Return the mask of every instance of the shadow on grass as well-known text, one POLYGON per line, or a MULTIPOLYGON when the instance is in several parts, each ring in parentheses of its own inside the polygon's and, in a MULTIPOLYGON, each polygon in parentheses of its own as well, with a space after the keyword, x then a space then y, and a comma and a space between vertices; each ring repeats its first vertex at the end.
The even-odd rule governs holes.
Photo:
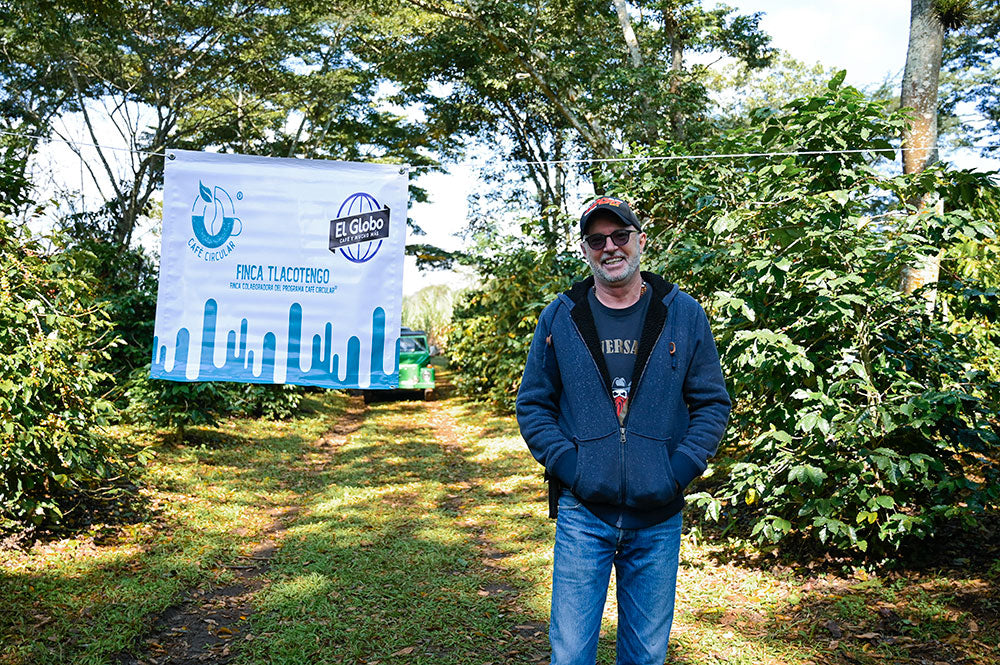
POLYGON ((161 441, 161 445, 169 445, 174 444, 179 447, 205 447, 214 449, 235 448, 247 444, 247 438, 242 433, 230 431, 212 427, 193 427, 184 429, 184 440, 177 445, 176 440, 171 438, 172 435, 165 436, 161 441))
MULTIPOLYGON (((1000 552, 997 541, 997 515, 984 515, 974 528, 947 525, 931 539, 909 542, 885 567, 871 574, 860 567, 865 563, 849 556, 821 550, 813 542, 788 540, 767 549, 746 548, 726 538, 723 526, 693 518, 709 548, 698 569, 731 567, 742 571, 745 578, 762 573, 781 583, 788 592, 762 614, 741 609, 702 613, 698 619, 739 635, 747 628, 765 631, 769 640, 795 649, 819 651, 830 663, 929 662, 998 662, 994 655, 1000 650, 1000 600, 995 591, 1000 578, 1000 552)), ((728 532, 746 537, 750 525, 728 532)))
POLYGON ((226 444, 212 447, 158 447, 157 460, 144 474, 141 495, 149 508, 128 524, 103 523, 115 528, 114 537, 102 542, 92 531, 63 532, 61 541, 37 544, 32 551, 6 552, 0 578, 0 662, 12 665, 43 663, 104 663, 110 655, 131 647, 153 620, 191 586, 224 583, 232 576, 224 567, 236 559, 241 549, 271 522, 266 507, 286 504, 293 495, 299 479, 288 467, 342 409, 335 399, 329 399, 319 412, 292 422, 232 421, 205 433, 206 438, 226 444))
POLYGON ((494 543, 491 530, 511 520, 501 503, 518 504, 524 497, 502 494, 490 500, 488 486, 507 479, 516 472, 477 460, 477 451, 456 440, 442 440, 423 403, 399 401, 372 405, 364 424, 332 457, 328 466, 316 474, 317 484, 324 485, 289 530, 286 545, 275 561, 275 581, 262 597, 253 632, 268 635, 268 641, 252 641, 247 647, 251 662, 350 662, 406 656, 407 662, 430 663, 544 662, 548 659, 545 619, 524 597, 534 582, 514 574, 505 564, 518 549, 517 540, 522 524, 508 530, 508 542, 494 543))
MULTIPOLYGON (((530 457, 509 418, 492 417, 475 406, 456 400, 431 408, 416 402, 384 403, 371 407, 364 424, 315 477, 321 487, 296 521, 274 566, 274 582, 260 599, 260 612, 253 621, 253 634, 268 636, 247 645, 246 661, 278 664, 300 662, 392 662, 394 658, 419 663, 544 663, 548 658, 547 628, 553 523, 548 519, 541 470, 530 457)), ((805 662, 805 658, 785 657, 789 652, 807 651, 769 637, 758 625, 732 626, 737 636, 724 637, 730 627, 707 619, 700 633, 678 633, 671 651, 671 664, 706 662, 705 635, 718 642, 717 663, 805 662), (746 652, 743 658, 730 658, 736 648, 746 652)), ((598 662, 604 665, 614 662, 615 625, 606 623, 599 647, 598 662)))

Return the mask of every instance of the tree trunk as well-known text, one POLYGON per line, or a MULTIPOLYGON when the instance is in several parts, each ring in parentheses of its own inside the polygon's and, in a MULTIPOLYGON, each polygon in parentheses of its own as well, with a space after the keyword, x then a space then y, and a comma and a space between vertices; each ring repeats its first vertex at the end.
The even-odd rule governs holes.
MULTIPOLYGON (((628 48, 632 67, 637 70, 641 70, 644 66, 643 60, 637 38, 634 31, 625 0, 614 0, 614 4, 624 39, 628 48)), ((647 145, 653 145, 657 138, 651 105, 648 95, 644 89, 640 89, 638 101, 642 112, 643 124, 642 134, 647 145)))
POLYGON ((680 108, 680 88, 683 71, 684 41, 681 28, 675 16, 664 12, 664 27, 665 35, 669 42, 670 48, 669 91, 671 95, 671 101, 670 122, 673 139, 678 142, 683 142, 685 138, 684 115, 680 108))
MULTIPOLYGON (((678 96, 680 88, 680 79, 683 69, 683 44, 678 36, 675 36, 671 44, 671 92, 678 96)), ((678 101, 675 96, 674 101, 675 108, 671 113, 671 123, 675 140, 679 142, 685 142, 686 134, 684 124, 684 114, 677 107, 678 101)))
POLYGON ((911 23, 906 63, 902 83, 901 106, 914 109, 913 125, 903 135, 903 173, 918 173, 937 161, 937 113, 939 74, 941 69, 944 28, 934 9, 932 0, 911 0, 911 23))
POLYGON ((623 36, 629 50, 632 66, 638 69, 642 67, 643 63, 637 39, 631 23, 625 0, 614 0, 614 4, 623 33, 623 36))
MULTIPOLYGON (((911 16, 908 49, 901 90, 901 106, 914 109, 913 125, 905 130, 902 139, 902 162, 904 174, 919 173, 937 161, 937 109, 939 77, 942 59, 944 28, 933 6, 933 0, 911 0, 911 16)), ((900 288, 903 293, 910 294, 927 284, 938 282, 941 252, 935 252, 922 258, 918 264, 904 268, 900 288)), ((910 203, 917 204, 922 215, 943 212, 943 204, 934 192, 928 192, 921 199, 910 203)), ((925 292, 928 313, 933 311, 937 293, 932 289, 925 292)))

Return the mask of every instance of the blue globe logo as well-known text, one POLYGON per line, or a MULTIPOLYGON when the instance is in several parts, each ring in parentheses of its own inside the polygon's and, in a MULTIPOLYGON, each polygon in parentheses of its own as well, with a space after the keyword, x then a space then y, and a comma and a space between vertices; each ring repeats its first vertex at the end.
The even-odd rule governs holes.
MULTIPOLYGON (((376 199, 367 193, 359 192, 348 197, 342 204, 337 213, 338 218, 351 215, 380 211, 382 207, 376 199)), ((363 263, 374 257, 382 245, 383 240, 364 242, 340 248, 341 254, 350 261, 354 263, 363 263)))

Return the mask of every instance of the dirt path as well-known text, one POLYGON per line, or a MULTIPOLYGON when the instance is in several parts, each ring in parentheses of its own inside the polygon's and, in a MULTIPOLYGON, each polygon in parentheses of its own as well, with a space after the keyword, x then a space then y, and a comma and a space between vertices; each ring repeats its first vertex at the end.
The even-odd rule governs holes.
MULTIPOLYGON (((460 519, 459 524, 467 532, 479 555, 479 563, 488 578, 493 578, 479 592, 480 596, 497 598, 508 614, 523 617, 530 614, 521 599, 519 590, 507 581, 510 573, 503 565, 503 560, 512 555, 497 546, 488 535, 487 529, 470 519, 460 519)), ((532 663, 546 661, 548 657, 548 627, 546 623, 530 620, 522 620, 511 625, 502 637, 507 641, 505 657, 511 662, 525 662, 532 663)), ((459 433, 456 418, 449 412, 446 401, 425 402, 426 422, 432 429, 435 438, 447 455, 456 459, 456 466, 465 467, 466 457, 471 452, 463 442, 465 438, 459 433)), ((468 503, 468 496, 473 491, 475 478, 466 478, 459 482, 459 491, 447 498, 447 505, 461 516, 461 507, 468 503)), ((437 393, 446 398, 452 391, 446 383, 437 393)))
MULTIPOLYGON (((254 596, 267 582, 267 573, 281 541, 300 510, 299 504, 271 508, 268 513, 272 520, 248 555, 240 557, 240 562, 227 566, 235 574, 236 580, 230 585, 192 590, 176 605, 167 609, 156 618, 148 635, 141 640, 143 650, 120 653, 111 661, 120 665, 200 665, 204 663, 225 664, 232 660, 237 642, 254 640, 256 636, 239 630, 254 612, 252 601, 254 596)), ((351 397, 343 415, 333 427, 313 442, 298 461, 305 474, 317 474, 329 461, 335 453, 364 422, 366 409, 361 397, 351 397)))
POLYGON ((156 620, 152 632, 142 641, 145 649, 141 656, 120 653, 115 662, 125 665, 192 665, 205 662, 226 663, 231 659, 231 646, 237 639, 253 639, 251 635, 241 635, 238 627, 252 612, 251 597, 265 583, 263 578, 277 549, 277 541, 281 539, 290 521, 298 511, 293 505, 270 510, 273 521, 264 534, 265 538, 255 545, 250 555, 242 558, 246 563, 229 566, 237 578, 234 584, 189 592, 181 603, 163 612, 156 620))
MULTIPOLYGON (((495 418, 452 397, 444 380, 437 402, 400 401, 367 409, 359 397, 351 398, 335 425, 312 443, 289 465, 299 493, 271 511, 271 526, 259 536, 251 554, 231 566, 235 580, 227 586, 194 591, 157 618, 138 649, 110 661, 121 665, 189 665, 230 662, 246 643, 261 662, 300 662, 386 663, 407 657, 433 663, 474 662, 480 665, 532 664, 548 662, 544 550, 551 549, 549 525, 543 518, 542 479, 507 418, 495 418), (252 619, 255 605, 282 576, 293 577, 310 564, 322 599, 311 613, 293 602, 252 619), (285 620, 308 624, 310 644, 280 626, 285 620), (290 527, 308 524, 311 519, 324 526, 310 533, 287 535, 290 527), (356 554, 375 567, 370 571, 344 565, 356 554), (381 521, 372 500, 391 509, 388 521, 381 521), (407 636, 396 642, 382 627, 392 626, 407 636), (421 567, 436 551, 433 572, 421 567), (318 501, 339 507, 315 511, 318 501), (384 548, 374 533, 393 541, 384 548), (361 502, 337 492, 357 492, 361 502), (404 568, 411 577, 392 574, 404 568), (281 564, 271 561, 282 550, 281 564)), ((839 577, 827 574, 806 578, 762 564, 746 566, 717 549, 685 540, 669 663, 680 665, 709 662, 745 665, 918 663, 963 665, 987 661, 968 654, 986 653, 995 645, 976 641, 992 620, 990 592, 967 582, 968 608, 959 607, 950 595, 957 587, 953 581, 929 578, 914 591, 906 578, 839 577), (968 625, 963 641, 951 625, 968 625)), ((608 621, 598 662, 612 662, 614 595, 608 601, 608 621)))

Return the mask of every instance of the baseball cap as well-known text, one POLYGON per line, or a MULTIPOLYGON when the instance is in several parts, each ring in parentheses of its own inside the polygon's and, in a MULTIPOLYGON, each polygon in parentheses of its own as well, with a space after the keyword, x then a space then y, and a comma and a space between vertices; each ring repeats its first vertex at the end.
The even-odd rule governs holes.
POLYGON ((617 218, 625 225, 631 225, 641 232, 641 226, 639 220, 635 214, 624 200, 613 197, 600 197, 595 200, 586 208, 581 217, 580 224, 580 228, 581 234, 585 233, 587 226, 591 220, 598 212, 605 211, 617 218))

